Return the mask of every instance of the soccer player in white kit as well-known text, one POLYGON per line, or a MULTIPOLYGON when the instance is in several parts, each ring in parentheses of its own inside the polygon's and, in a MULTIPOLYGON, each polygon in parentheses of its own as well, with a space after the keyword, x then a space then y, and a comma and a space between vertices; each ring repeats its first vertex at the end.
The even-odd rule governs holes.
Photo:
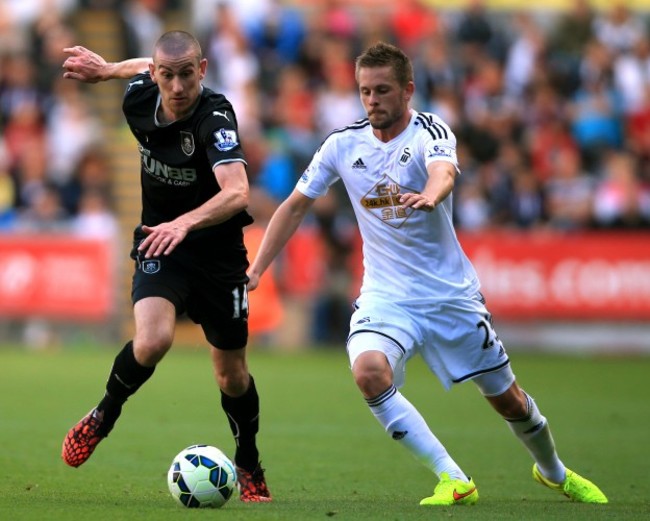
POLYGON ((268 226, 257 256, 249 270, 249 291, 257 287, 259 279, 299 225, 315 199, 326 194, 330 186, 340 179, 344 184, 355 212, 363 242, 364 279, 351 321, 347 347, 353 376, 372 413, 390 435, 437 475, 439 480, 432 496, 422 499, 420 505, 472 504, 478 500, 478 489, 438 440, 414 406, 400 393, 406 361, 418 353, 447 389, 453 384, 471 379, 533 457, 533 479, 579 502, 606 503, 607 499, 597 486, 565 467, 557 455, 548 423, 534 402, 516 383, 505 349, 494 330, 475 271, 458 242, 452 223, 452 189, 459 170, 456 154, 456 138, 448 126, 435 114, 419 113, 408 106, 415 90, 411 61, 398 47, 378 42, 356 59, 356 75, 361 101, 369 117, 331 133, 319 148, 291 195, 279 206, 268 226))

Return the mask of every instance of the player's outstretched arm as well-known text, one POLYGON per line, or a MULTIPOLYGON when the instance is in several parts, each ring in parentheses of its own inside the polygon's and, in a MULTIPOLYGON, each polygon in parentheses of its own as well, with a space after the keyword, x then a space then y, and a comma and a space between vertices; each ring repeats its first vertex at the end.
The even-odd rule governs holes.
POLYGON ((76 46, 63 49, 64 53, 70 55, 65 61, 62 66, 65 70, 63 77, 68 79, 72 79, 88 83, 95 83, 112 79, 128 79, 139 73, 147 70, 152 58, 135 58, 118 62, 108 62, 100 55, 82 46, 76 46))
POLYGON ((253 291, 258 286, 260 278, 265 271, 294 233, 315 200, 294 189, 287 199, 275 211, 267 227, 256 257, 248 272, 249 279, 248 290, 253 291))
POLYGON ((421 193, 409 193, 403 194, 400 198, 400 202, 404 207, 408 207, 429 212, 431 211, 450 194, 453 188, 456 175, 456 169, 451 163, 444 161, 434 161, 427 166, 428 179, 424 189, 421 193))

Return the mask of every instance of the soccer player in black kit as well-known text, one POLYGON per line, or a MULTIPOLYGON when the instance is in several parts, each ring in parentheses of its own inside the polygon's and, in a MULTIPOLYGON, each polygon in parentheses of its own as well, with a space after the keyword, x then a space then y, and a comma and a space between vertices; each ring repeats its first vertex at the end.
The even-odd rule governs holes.
POLYGON ((129 126, 138 143, 141 159, 142 212, 140 225, 136 226, 131 256, 135 262, 132 291, 135 326, 135 334, 116 357, 108 378, 104 397, 65 437, 61 455, 68 465, 78 467, 89 458, 97 446, 111 431, 125 402, 152 376, 156 365, 171 347, 178 315, 184 312, 201 326, 210 345, 215 377, 221 392, 221 401, 236 442, 235 461, 241 500, 247 502, 269 502, 271 498, 260 463, 256 441, 259 413, 259 397, 246 360, 246 345, 248 337, 247 270, 249 265, 243 239, 243 227, 253 222, 247 211, 249 189, 243 152, 240 146, 235 112, 227 99, 202 85, 207 65, 198 42, 191 34, 181 31, 171 31, 161 36, 154 47, 153 58, 137 58, 109 64, 100 55, 80 46, 64 49, 69 56, 64 63, 64 77, 90 83, 112 79, 129 79, 123 102, 123 111, 129 126))

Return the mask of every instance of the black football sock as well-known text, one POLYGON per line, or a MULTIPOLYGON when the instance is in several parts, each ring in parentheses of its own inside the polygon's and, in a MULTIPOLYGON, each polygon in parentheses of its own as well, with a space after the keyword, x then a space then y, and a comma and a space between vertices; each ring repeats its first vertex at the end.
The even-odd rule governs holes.
POLYGON ((239 467, 251 472, 255 469, 259 461, 259 453, 255 441, 259 426, 259 398, 252 375, 250 375, 250 382, 248 390, 240 397, 231 397, 221 391, 221 401, 222 407, 226 414, 236 443, 235 464, 239 467))
POLYGON ((127 400, 132 395, 150 378, 156 367, 144 367, 137 362, 134 355, 132 341, 129 341, 115 358, 106 386, 106 392, 96 409, 103 412, 102 426, 101 431, 105 437, 112 429, 122 410, 122 406, 127 400))

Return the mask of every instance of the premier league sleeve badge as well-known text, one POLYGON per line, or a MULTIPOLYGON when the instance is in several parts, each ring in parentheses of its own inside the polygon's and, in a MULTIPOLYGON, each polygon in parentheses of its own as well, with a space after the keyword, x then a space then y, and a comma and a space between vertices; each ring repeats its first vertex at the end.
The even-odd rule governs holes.
POLYGON ((222 128, 213 134, 216 140, 215 146, 218 150, 222 152, 226 152, 231 150, 239 144, 237 140, 237 134, 235 130, 222 128))

